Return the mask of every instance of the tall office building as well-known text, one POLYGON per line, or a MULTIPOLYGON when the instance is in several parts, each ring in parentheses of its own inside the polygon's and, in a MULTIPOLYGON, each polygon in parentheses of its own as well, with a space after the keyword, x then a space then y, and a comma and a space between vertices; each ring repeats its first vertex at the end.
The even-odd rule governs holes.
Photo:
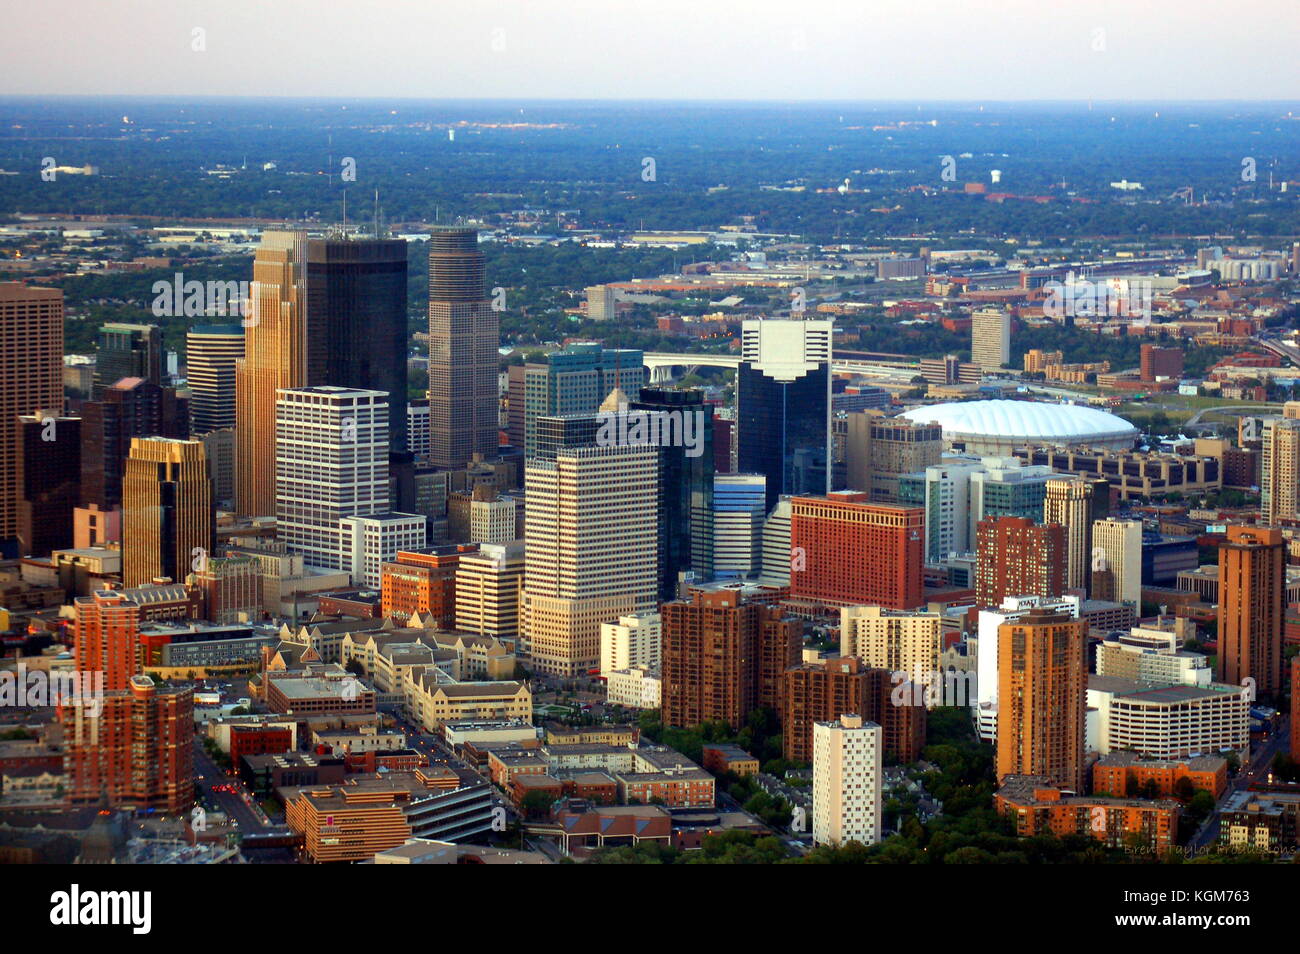
MULTIPOLYGON (((307 360, 309 385, 327 385, 387 392, 388 398, 390 448, 395 451, 407 451, 407 355, 409 338, 407 308, 407 244, 405 240, 334 235, 308 241, 306 250, 307 360)), ((492 368, 495 375, 495 341, 492 368)))
POLYGON ((904 418, 883 418, 877 413, 861 411, 847 414, 846 449, 847 489, 869 493, 871 501, 899 502, 899 480, 902 475, 918 473, 942 463, 943 447, 942 428, 936 423, 923 424, 904 418))
POLYGON ((307 233, 299 230, 272 230, 264 232, 253 262, 253 280, 245 321, 244 356, 236 369, 236 511, 243 516, 264 516, 276 513, 276 415, 279 390, 308 386, 306 280, 307 233))
POLYGON ((878 724, 864 721, 860 715, 842 714, 837 721, 815 722, 813 729, 813 808, 812 831, 814 844, 836 846, 856 841, 867 846, 881 841, 882 729, 878 724))
POLYGON ((388 452, 388 405, 386 392, 324 385, 280 390, 276 418, 276 508, 278 537, 290 550, 303 553, 306 564, 318 568, 352 570, 352 531, 341 523, 344 517, 382 515, 389 509, 388 452))
POLYGON ((769 511, 781 495, 822 494, 832 489, 830 371, 834 322, 829 319, 746 319, 742 325, 741 360, 736 379, 737 411, 737 469, 744 473, 761 473, 767 477, 766 506, 769 511))
POLYGON ((1273 526, 1300 521, 1300 420, 1282 417, 1268 417, 1263 419, 1262 444, 1258 458, 1261 522, 1273 526))
POLYGON ((817 497, 792 498, 790 598, 832 607, 872 604, 894 609, 911 609, 923 604, 924 511, 916 507, 868 502, 866 493, 841 491, 817 497))
POLYGON ((1067 555, 1065 585, 1067 589, 1086 590, 1091 562, 1093 523, 1106 515, 1097 511, 1106 505, 1100 498, 1108 494, 1108 484, 1103 481, 1059 474, 1046 481, 1042 515, 1043 524, 1059 524, 1065 528, 1066 548, 1067 555))
POLYGON ((1141 607, 1143 526, 1141 520, 1125 520, 1113 517, 1093 522, 1092 539, 1091 568, 1093 583, 1090 593, 1094 598, 1129 603, 1141 607))
POLYGON ((997 307, 978 308, 972 315, 972 362, 985 372, 994 371, 1010 363, 1011 318, 1009 312, 997 307))
POLYGON ((661 608, 662 719, 665 725, 687 727, 706 721, 723 721, 738 729, 756 707, 766 706, 779 713, 782 709, 782 682, 785 671, 797 663, 802 643, 802 622, 787 615, 781 606, 760 602, 756 594, 728 584, 695 588, 690 599, 665 603, 661 608))
POLYGON ((714 475, 712 406, 705 403, 702 390, 692 389, 642 388, 639 399, 630 402, 629 410, 659 413, 668 434, 681 436, 682 440, 660 440, 659 445, 658 570, 660 600, 675 599, 680 574, 689 571, 699 580, 712 579, 713 573, 714 475))
POLYGON ((792 497, 782 496, 768 514, 762 529, 761 569, 760 582, 767 586, 789 587, 792 564, 791 533, 792 497))
POLYGON ((977 532, 976 603, 978 607, 997 607, 1007 597, 1028 596, 1059 597, 1065 590, 1066 549, 1064 528, 1057 524, 1040 525, 1029 519, 1018 517, 1002 517, 978 523, 977 532))
POLYGON ((102 326, 99 333, 95 367, 93 396, 97 400, 104 390, 123 378, 141 378, 161 387, 164 383, 162 329, 155 325, 120 323, 110 323, 102 326))
POLYGON ((1241 686, 1246 678, 1253 678, 1256 694, 1275 694, 1282 688, 1282 635, 1286 596, 1286 544, 1279 529, 1231 525, 1227 527, 1226 542, 1219 547, 1218 678, 1220 682, 1241 686))
POLYGON ((572 443, 556 444, 552 456, 529 460, 525 480, 526 574, 520 605, 521 633, 534 670, 569 677, 598 667, 600 625, 626 614, 654 607, 658 591, 657 556, 658 452, 654 446, 621 444, 598 446, 577 428, 572 443))
MULTIPOLYGON (((526 457, 530 458, 538 454, 538 420, 547 417, 593 413, 599 409, 612 392, 619 391, 625 396, 637 396, 648 382, 643 353, 636 349, 608 349, 596 342, 572 342, 562 350, 549 353, 545 364, 528 364, 522 370, 522 444, 526 457)), ((518 375, 512 372, 510 420, 519 422, 513 403, 519 388, 518 375)))
MULTIPOLYGON (((760 474, 715 474, 713 478, 713 511, 712 565, 715 576, 720 579, 750 576, 760 568, 763 560, 762 535, 766 510, 766 478, 760 474)), ((788 547, 784 560, 789 561, 788 547)))
POLYGON ((999 782, 1008 775, 1020 774, 1045 776, 1055 784, 1078 793, 1083 791, 1087 681, 1086 653, 1087 623, 1060 613, 1036 609, 999 627, 998 667, 997 778, 999 782))
POLYGON ((184 581, 189 572, 212 555, 214 539, 214 517, 212 491, 203 442, 156 438, 132 438, 123 481, 123 583, 129 587, 141 585, 163 576, 177 583, 184 581))
POLYGON ((63 407, 63 292, 57 289, 29 287, 16 283, 0 282, 0 555, 16 555, 21 485, 18 416, 43 411, 61 412, 63 407))
POLYGON ((455 579, 455 629, 485 636, 493 636, 514 644, 519 634, 519 600, 525 569, 524 541, 513 541, 505 544, 483 544, 474 552, 463 554, 458 561, 455 579))
POLYGON ((905 673, 914 682, 928 681, 930 675, 941 671, 940 658, 944 650, 942 618, 939 613, 890 611, 877 606, 854 606, 842 608, 840 616, 840 657, 857 657, 870 667, 905 673))
POLYGON ((985 465, 981 461, 949 458, 946 462, 927 467, 923 471, 903 474, 895 479, 895 499, 901 504, 923 508, 925 513, 925 559, 929 562, 939 562, 954 554, 970 553, 974 546, 975 518, 972 503, 972 476, 985 470, 985 465))
POLYGON ((499 317, 488 296, 484 255, 478 248, 478 234, 475 228, 442 226, 434 228, 429 241, 429 358, 430 460, 437 466, 453 469, 464 466, 478 454, 488 460, 498 456, 498 412, 499 317))
POLYGON ((590 320, 601 321, 613 320, 617 314, 615 289, 609 285, 595 285, 586 288, 585 293, 587 308, 587 316, 590 320))
POLYGON ((74 545, 74 510, 81 504, 81 419, 73 417, 62 417, 56 412, 38 411, 33 414, 17 416, 20 493, 17 534, 20 555, 42 556, 74 545))
POLYGON ((186 376, 190 392, 190 436, 198 438, 214 430, 234 428, 236 424, 236 368, 244 356, 244 329, 238 324, 196 326, 188 331, 186 337, 186 376))
POLYGON ((83 402, 81 407, 82 469, 82 496, 85 501, 107 508, 122 503, 122 480, 132 438, 158 436, 175 439, 189 439, 188 401, 178 396, 174 388, 164 388, 142 378, 123 378, 104 389, 98 400, 83 402))

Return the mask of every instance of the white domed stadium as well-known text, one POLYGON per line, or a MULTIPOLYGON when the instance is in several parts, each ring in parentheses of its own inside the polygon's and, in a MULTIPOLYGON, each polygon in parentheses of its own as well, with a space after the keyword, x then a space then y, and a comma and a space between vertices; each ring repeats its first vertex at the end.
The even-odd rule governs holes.
POLYGON ((953 450, 986 455, 1009 456, 1015 448, 1027 445, 1040 445, 1127 449, 1133 446, 1139 432, 1132 424, 1111 413, 1086 406, 1017 400, 984 400, 940 404, 907 410, 901 416, 918 423, 938 423, 942 428, 945 444, 953 450))

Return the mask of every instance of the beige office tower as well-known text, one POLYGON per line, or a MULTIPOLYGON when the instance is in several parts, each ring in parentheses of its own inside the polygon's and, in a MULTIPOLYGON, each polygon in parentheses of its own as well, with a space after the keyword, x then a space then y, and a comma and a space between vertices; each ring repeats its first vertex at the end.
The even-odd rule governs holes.
POLYGON ((1142 521, 1109 517, 1092 524, 1092 550, 1090 562, 1090 571, 1093 581, 1092 594, 1093 598, 1141 605, 1142 538, 1143 532, 1142 521), (1098 580, 1110 580, 1109 585, 1100 585, 1098 580))
POLYGON ((846 415, 845 454, 847 489, 869 493, 873 502, 898 502, 899 476, 924 471, 927 467, 941 464, 943 450, 942 428, 936 423, 917 423, 905 418, 885 418, 875 411, 851 412, 846 415))
POLYGON ((853 606, 841 608, 840 657, 856 656, 868 667, 906 673, 915 682, 928 684, 929 675, 940 671, 940 657, 943 651, 942 617, 939 613, 893 611, 877 606, 853 606))
POLYGON ((132 439, 123 477, 123 584, 129 587, 147 584, 159 577, 180 583, 192 572, 201 570, 212 556, 214 526, 212 488, 203 442, 151 437, 132 439))
POLYGON ((879 724, 864 721, 860 715, 842 714, 837 722, 814 722, 813 727, 813 809, 812 830, 814 844, 836 846, 855 841, 865 845, 878 843, 881 839, 881 812, 883 731, 879 724))
POLYGON ((614 319, 617 313, 616 296, 614 288, 609 285, 597 285, 586 288, 587 316, 590 320, 605 321, 614 319))
POLYGON ((26 286, 18 283, 0 282, 0 542, 17 539, 21 490, 18 417, 45 410, 59 418, 63 407, 63 292, 58 289, 26 286))
POLYGON ((522 648, 536 671, 563 676, 579 675, 598 668, 600 625, 635 612, 655 608, 657 589, 657 446, 617 444, 602 446, 559 446, 554 457, 529 460, 526 472, 526 573, 520 608, 522 648))
POLYGON ((1010 363, 1011 317, 1007 311, 995 307, 979 308, 972 314, 972 362, 986 372, 996 370, 1010 363))
POLYGON ((462 554, 458 560, 455 577, 455 617, 457 630, 485 636, 493 636, 512 643, 519 638, 519 605, 525 567, 525 548, 522 540, 503 544, 482 544, 476 552, 462 554))
POLYGON ((1269 417, 1263 419, 1262 447, 1258 462, 1259 472, 1258 476, 1261 495, 1261 522, 1266 525, 1275 525, 1300 520, 1300 419, 1269 417))
POLYGON ((1087 589, 1091 554, 1095 496, 1099 486, 1098 482, 1067 476, 1057 476, 1046 480, 1043 524, 1060 524, 1065 528, 1066 546, 1066 589, 1087 589))
POLYGON ((303 387, 308 384, 305 279, 307 233, 301 230, 264 232, 253 262, 253 281, 244 321, 244 358, 236 366, 236 471, 235 504, 238 515, 261 516, 276 514, 276 406, 278 389, 303 387))

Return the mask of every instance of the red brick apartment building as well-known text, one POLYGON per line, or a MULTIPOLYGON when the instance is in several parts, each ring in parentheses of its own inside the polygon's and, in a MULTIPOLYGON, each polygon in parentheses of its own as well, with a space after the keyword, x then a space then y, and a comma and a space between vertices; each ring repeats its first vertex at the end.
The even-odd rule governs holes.
POLYGON ((924 604, 923 577, 925 517, 923 508, 870 502, 866 492, 844 491, 821 497, 795 497, 792 501, 791 526, 792 558, 790 598, 835 606, 872 604, 894 609, 912 609, 924 604))

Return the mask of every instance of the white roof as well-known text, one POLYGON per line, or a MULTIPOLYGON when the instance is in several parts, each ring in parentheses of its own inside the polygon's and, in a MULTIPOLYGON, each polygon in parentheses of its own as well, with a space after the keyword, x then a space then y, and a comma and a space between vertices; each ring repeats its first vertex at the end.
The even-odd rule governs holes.
POLYGON ((996 438, 1038 438, 1076 442, 1091 438, 1115 438, 1136 436, 1137 430, 1132 424, 1110 413, 1085 406, 1028 401, 1004 400, 986 400, 948 403, 918 408, 903 413, 903 417, 921 423, 935 422, 941 425, 945 435, 985 435, 996 438))

